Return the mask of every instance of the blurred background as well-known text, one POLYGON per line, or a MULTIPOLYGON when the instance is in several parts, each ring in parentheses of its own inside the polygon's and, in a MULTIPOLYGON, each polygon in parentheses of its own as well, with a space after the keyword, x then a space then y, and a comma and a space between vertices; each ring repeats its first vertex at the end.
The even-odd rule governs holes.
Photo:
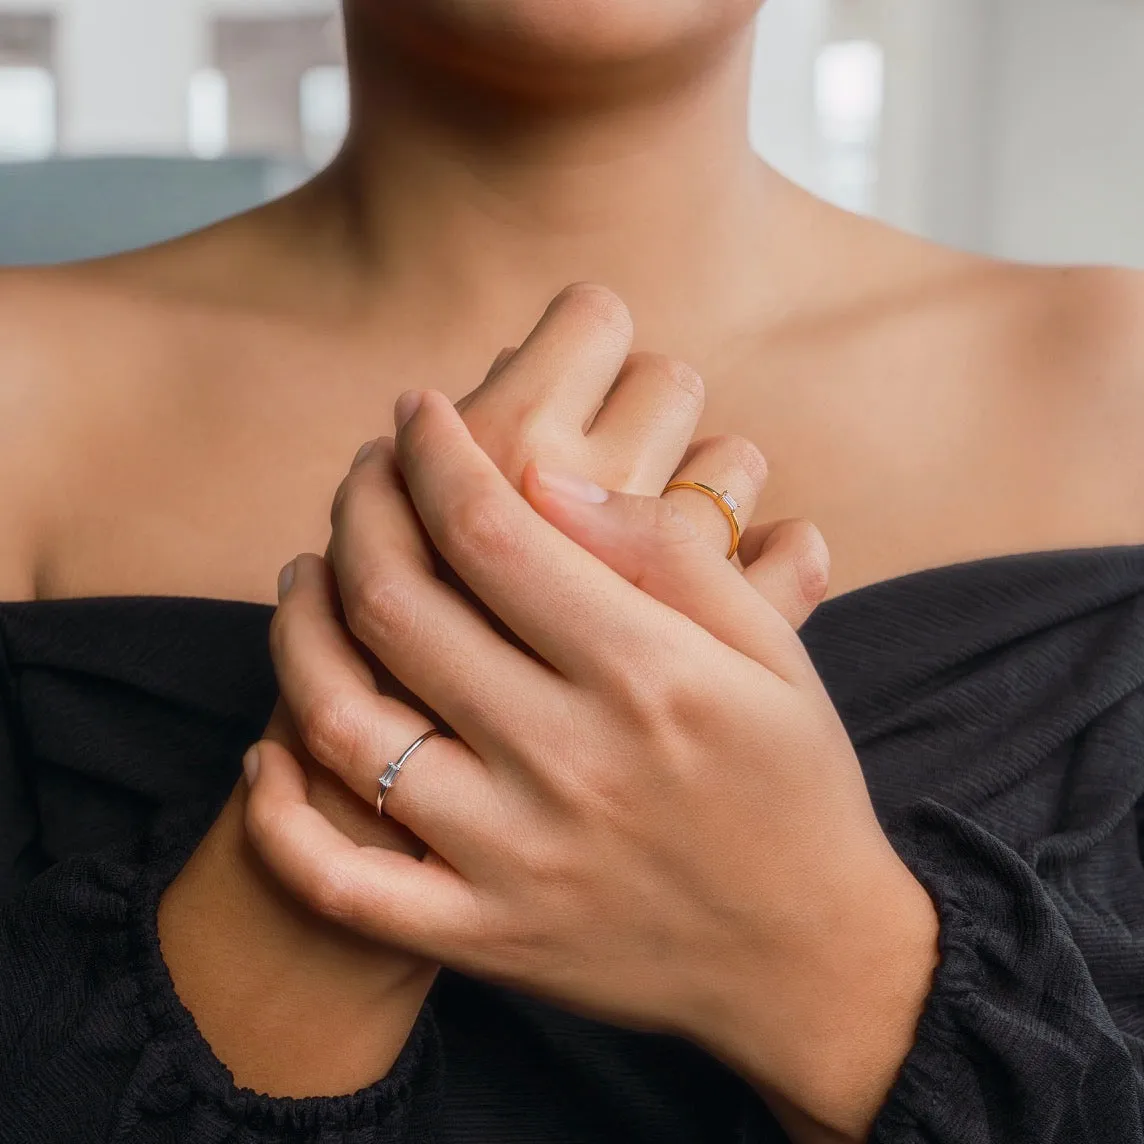
MULTIPOLYGON (((768 0, 760 19, 751 124, 753 145, 783 172, 829 199, 959 247, 1032 261, 1144 263, 1144 0, 768 0)), ((206 223, 288 190, 333 157, 345 130, 348 105, 337 0, 0 0, 0 263, 59 261, 141 245, 206 223)))

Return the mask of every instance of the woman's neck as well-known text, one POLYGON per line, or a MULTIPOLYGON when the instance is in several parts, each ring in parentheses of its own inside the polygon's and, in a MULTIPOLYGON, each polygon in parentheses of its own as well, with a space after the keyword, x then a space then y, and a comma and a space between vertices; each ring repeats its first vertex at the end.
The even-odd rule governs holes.
POLYGON ((342 156, 312 187, 308 218, 319 221, 323 249, 352 268, 362 300, 408 331, 425 324, 464 339, 467 330, 499 330, 501 339, 524 334, 552 295, 570 282, 588 280, 610 286, 629 304, 636 322, 638 344, 666 352, 695 354, 702 332, 714 340, 754 323, 781 303, 773 262, 782 227, 771 221, 770 198, 786 196, 785 184, 752 153, 748 142, 747 114, 752 42, 746 32, 686 78, 606 102, 547 101, 543 106, 453 83, 448 91, 437 73, 432 88, 397 59, 364 58, 371 45, 358 43, 350 50, 356 66, 354 126, 342 156))

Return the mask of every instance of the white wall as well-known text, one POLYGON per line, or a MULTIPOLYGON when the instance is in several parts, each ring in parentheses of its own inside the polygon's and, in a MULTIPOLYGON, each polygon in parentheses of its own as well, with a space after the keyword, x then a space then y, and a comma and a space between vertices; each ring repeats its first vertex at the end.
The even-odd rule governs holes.
POLYGON ((997 71, 1001 65, 997 31, 1000 0, 883 0, 879 31, 886 55, 886 99, 881 155, 882 176, 878 199, 878 214, 894 224, 960 248, 982 251, 989 249, 993 190, 992 133, 997 107, 997 71))
POLYGON ((994 140, 994 174, 988 240, 1003 255, 1030 260, 1116 262, 1144 267, 1144 4, 1137 0, 1005 0, 1001 31, 1005 65, 1001 74, 994 140))
POLYGON ((814 62, 829 28, 830 0, 767 0, 759 17, 750 123, 752 145, 785 175, 804 186, 817 190, 818 177, 813 77, 814 62))
POLYGON ((896 225, 962 247, 1029 261, 1118 263, 1144 267, 1144 0, 831 0, 827 34, 836 37, 868 36, 882 43, 886 53, 886 102, 880 160, 879 215, 896 225))
POLYGON ((205 60, 206 32, 198 0, 71 0, 58 14, 55 54, 59 93, 61 150, 74 153, 183 154, 187 146, 187 93, 192 76, 205 60))
POLYGON ((0 0, 0 12, 51 13, 55 18, 55 66, 58 88, 61 153, 76 155, 183 155, 188 147, 188 90, 192 75, 210 60, 210 21, 217 17, 284 17, 328 15, 338 10, 338 0, 0 0))

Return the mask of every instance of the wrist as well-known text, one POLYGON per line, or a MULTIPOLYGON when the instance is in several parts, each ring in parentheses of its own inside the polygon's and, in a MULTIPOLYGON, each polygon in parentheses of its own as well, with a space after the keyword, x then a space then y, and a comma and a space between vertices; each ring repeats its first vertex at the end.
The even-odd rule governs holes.
POLYGON ((269 874, 247 841, 244 824, 246 785, 242 781, 188 863, 161 897, 158 920, 161 947, 176 990, 217 1057, 231 1069, 237 1084, 276 1096, 339 1095, 373 1084, 389 1071, 409 1036, 436 973, 435 966, 369 942, 318 917, 288 895, 269 874))
POLYGON ((939 960, 939 920, 933 901, 893 851, 842 915, 842 920, 823 935, 812 954, 791 959, 780 989, 767 977, 764 993, 750 983, 723 1009, 724 1019, 713 1036, 703 1038, 709 1048, 760 1090, 796 1142, 865 1141, 913 1045, 939 960))

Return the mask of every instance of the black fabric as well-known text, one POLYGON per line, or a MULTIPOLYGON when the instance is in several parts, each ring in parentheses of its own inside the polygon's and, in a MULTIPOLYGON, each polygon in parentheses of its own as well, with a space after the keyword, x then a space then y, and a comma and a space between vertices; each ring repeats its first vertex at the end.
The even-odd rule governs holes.
MULTIPOLYGON (((236 1088, 173 991, 155 936, 156 900, 202 836, 238 777, 241 752, 264 728, 275 696, 266 643, 270 608, 217 601, 147 598, 0 605, 0 894, 0 1143, 304 1141, 411 1144, 602 1144, 759 1144, 786 1139, 747 1084, 685 1042, 611 1028, 449 973, 442 973, 395 1068, 370 1088, 341 1098, 273 1099, 236 1088)), ((1141 546, 1005 556, 911 574, 836 597, 817 611, 801 634, 856 744, 882 821, 898 851, 939 905, 943 956, 915 1043, 874 1128, 874 1141, 949 1144, 1144 1144, 1144 550, 1141 546)))

